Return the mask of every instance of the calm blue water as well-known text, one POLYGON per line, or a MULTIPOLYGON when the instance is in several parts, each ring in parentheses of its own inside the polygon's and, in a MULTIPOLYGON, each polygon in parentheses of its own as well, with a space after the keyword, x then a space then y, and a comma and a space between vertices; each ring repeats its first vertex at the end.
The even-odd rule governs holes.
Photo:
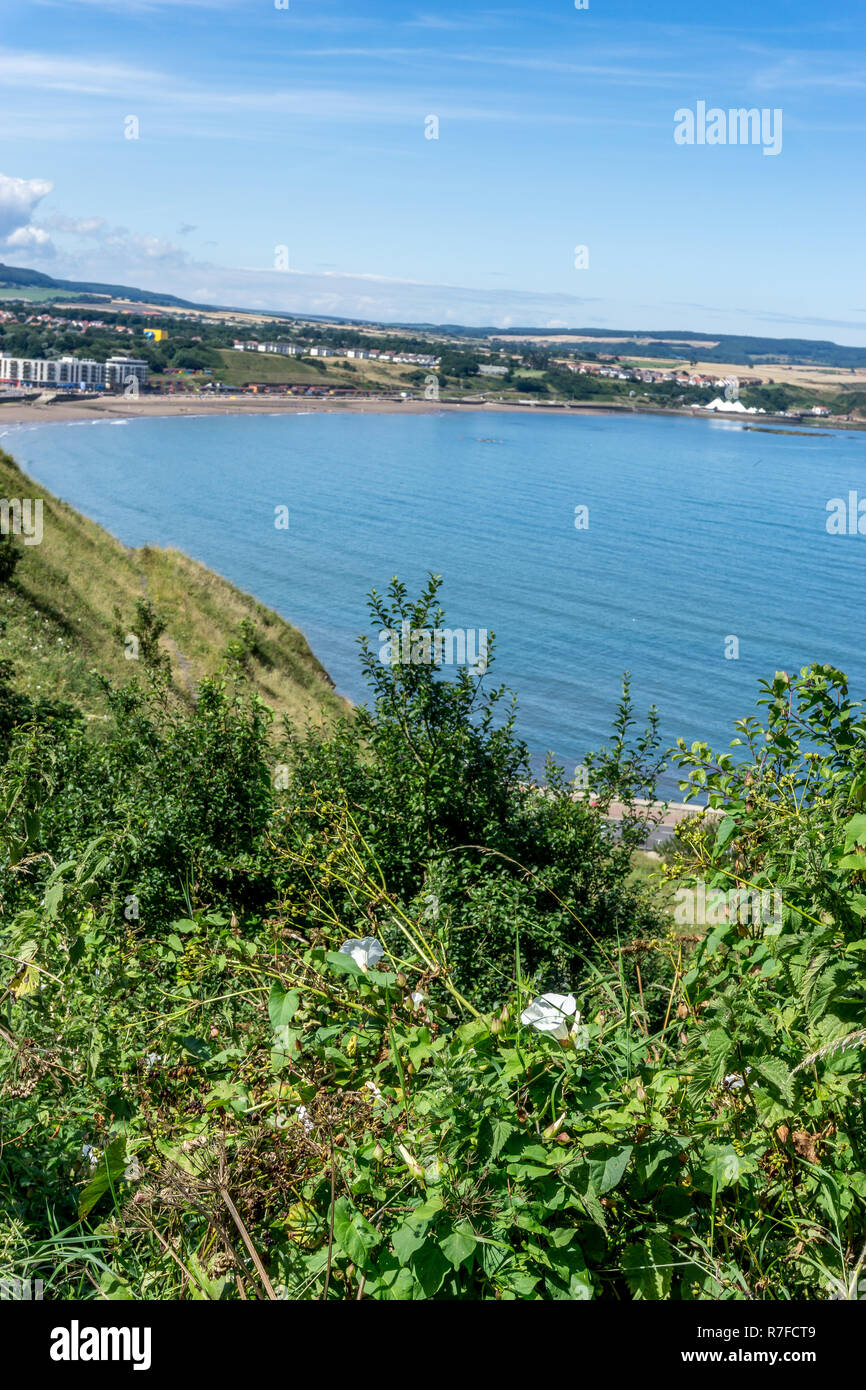
POLYGON ((478 413, 406 416, 334 414, 158 419, 21 427, 1 440, 28 473, 128 543, 175 546, 218 571, 299 626, 343 693, 356 701, 364 697, 354 639, 368 628, 364 594, 398 574, 415 592, 430 569, 442 573, 448 626, 495 630, 497 654, 492 678, 507 682, 520 696, 519 728, 538 766, 549 748, 570 768, 607 736, 623 669, 630 668, 638 710, 658 704, 664 736, 728 743, 733 719, 753 711, 757 678, 821 659, 849 672, 856 694, 866 694, 863 605, 866 537, 829 536, 825 528, 827 499, 866 491, 866 435, 853 432, 797 437, 746 431, 738 422, 644 417, 590 418, 478 413), (274 529, 274 508, 289 507, 289 531, 274 529), (575 506, 589 506, 589 529, 574 529, 575 506), (724 659, 725 638, 739 637, 739 660, 724 659))

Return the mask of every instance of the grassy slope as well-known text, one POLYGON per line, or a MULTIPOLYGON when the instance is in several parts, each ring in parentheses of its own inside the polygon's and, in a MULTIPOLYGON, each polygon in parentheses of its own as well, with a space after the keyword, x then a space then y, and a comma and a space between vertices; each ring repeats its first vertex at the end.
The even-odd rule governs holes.
POLYGON ((380 388, 391 390, 407 389, 406 374, 414 370, 409 364, 385 363, 362 359, 357 361, 338 358, 316 359, 284 357, 278 354, 263 354, 219 349, 226 368, 217 375, 227 384, 238 386, 250 382, 347 387, 368 390, 380 388), (321 366, 313 365, 316 360, 321 361, 321 366))
POLYGON ((43 539, 40 545, 23 546, 13 586, 0 588, 0 617, 8 621, 0 642, 0 655, 14 662, 17 685, 29 694, 73 701, 92 719, 102 718, 105 703, 94 670, 121 684, 129 678, 131 666, 115 633, 115 607, 126 631, 134 618, 136 599, 147 596, 168 625, 161 643, 171 656, 173 677, 179 691, 190 697, 198 679, 216 671, 227 642, 237 639, 240 620, 246 617, 254 624, 258 649, 251 669, 256 690, 278 713, 286 713, 297 723, 310 719, 318 723, 347 706, 333 692, 330 679, 298 630, 214 573, 179 552, 154 548, 128 549, 99 526, 54 497, 23 474, 9 455, 0 452, 0 498, 43 498, 43 539))

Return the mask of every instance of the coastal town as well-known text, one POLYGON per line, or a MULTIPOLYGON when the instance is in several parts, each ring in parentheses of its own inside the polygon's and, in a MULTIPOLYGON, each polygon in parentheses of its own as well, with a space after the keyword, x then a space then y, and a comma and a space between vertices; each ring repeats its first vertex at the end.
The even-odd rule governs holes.
MULTIPOLYGON (((866 368, 840 369, 818 385, 797 381, 788 365, 771 363, 760 371, 731 362, 719 367, 698 360, 696 347, 671 346, 672 359, 644 360, 627 351, 604 351, 604 342, 559 345, 555 337, 545 342, 452 335, 445 331, 395 329, 369 324, 339 325, 318 321, 163 308, 115 301, 96 311, 77 305, 41 307, 8 299, 0 314, 0 403, 49 403, 114 396, 158 398, 306 398, 344 401, 507 406, 538 409, 605 409, 772 416, 783 419, 859 421, 866 406, 866 368), (249 330, 241 337, 237 331, 239 318, 249 330)), ((660 350, 648 340, 638 346, 651 353, 660 350)))

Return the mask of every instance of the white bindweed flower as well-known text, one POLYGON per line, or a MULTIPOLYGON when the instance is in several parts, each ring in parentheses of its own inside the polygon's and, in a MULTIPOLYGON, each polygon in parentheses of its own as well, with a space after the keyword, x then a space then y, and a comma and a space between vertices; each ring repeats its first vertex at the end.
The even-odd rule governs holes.
POLYGON ((137 1156, 133 1156, 124 1171, 124 1179, 131 1182, 138 1181, 143 1177, 143 1170, 140 1162, 137 1156))
POLYGON ((339 949, 340 953, 349 955, 365 972, 384 958, 384 950, 381 944, 376 938, 366 937, 362 939, 351 939, 343 943, 339 949))
POLYGON ((415 991, 410 995, 413 1011, 420 1009, 426 996, 420 991, 415 991))
POLYGON ((311 1133, 314 1127, 312 1120, 309 1117, 306 1107, 302 1105, 296 1108, 296 1116, 298 1120, 302 1122, 305 1134, 311 1133))
POLYGON ((365 1082, 365 1086, 371 1093, 375 1100, 381 1100, 383 1099, 381 1091, 373 1081, 369 1080, 365 1082))
POLYGON ((576 1033, 580 1022, 580 1016, 574 996, 549 993, 535 999, 521 1015, 521 1023, 527 1026, 531 1026, 561 1042, 568 1041, 570 1037, 576 1033))
MULTIPOLYGON (((743 1088, 745 1083, 743 1075, 735 1073, 724 1076, 723 1085, 730 1090, 739 1089, 743 1088)), ((752 1071, 751 1067, 746 1067, 745 1072, 746 1076, 752 1071)))

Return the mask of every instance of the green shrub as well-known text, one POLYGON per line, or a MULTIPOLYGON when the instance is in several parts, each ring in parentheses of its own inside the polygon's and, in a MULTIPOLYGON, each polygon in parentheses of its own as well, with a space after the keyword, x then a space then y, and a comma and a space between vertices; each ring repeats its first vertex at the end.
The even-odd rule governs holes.
MULTIPOLYGON (((0 782, 3 999, 0 1021, 0 1275, 30 1271, 61 1296, 257 1299, 810 1299, 857 1296, 866 1243, 864 887, 866 868, 866 723, 840 672, 821 666, 761 686, 766 722, 742 720, 737 756, 678 746, 684 788, 707 795, 713 812, 682 831, 664 870, 676 890, 766 892, 775 910, 742 921, 726 896, 684 931, 628 878, 630 848, 644 831, 636 797, 652 793, 655 722, 636 740, 627 688, 610 747, 588 761, 591 796, 580 798, 551 765, 546 796, 530 788, 525 753, 499 700, 464 671, 451 683, 426 667, 384 667, 364 648, 374 706, 330 736, 292 734, 275 747, 266 710, 231 679, 203 684, 193 709, 172 702, 160 665, 110 699, 111 725, 96 739, 81 724, 14 709, 0 782), (561 1039, 534 1027, 527 1006, 548 991, 571 997, 561 1039), (605 826, 614 796, 631 806, 619 841, 605 826), (274 760, 289 757, 288 785, 274 788, 274 760)), ((397 584, 373 610, 382 627, 440 625, 435 580, 414 605, 397 584)))

